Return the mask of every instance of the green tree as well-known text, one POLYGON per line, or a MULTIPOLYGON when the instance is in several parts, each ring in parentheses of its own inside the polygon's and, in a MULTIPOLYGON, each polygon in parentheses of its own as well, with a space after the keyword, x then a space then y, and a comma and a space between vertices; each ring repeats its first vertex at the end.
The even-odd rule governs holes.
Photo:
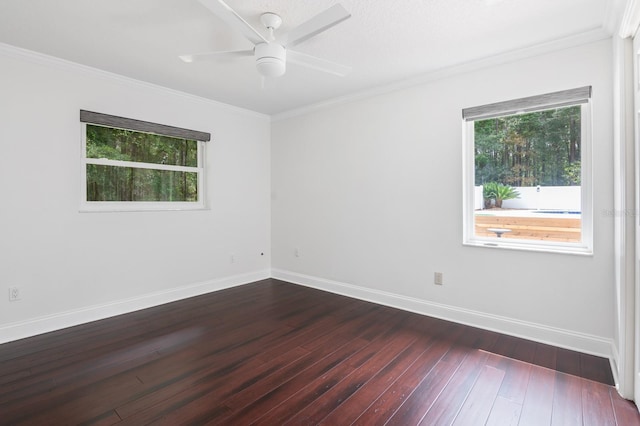
MULTIPOLYGON (((197 173, 184 171, 158 170, 144 168, 128 167, 125 162, 121 165, 107 165, 87 164, 87 200, 92 201, 196 201, 198 189, 197 173)), ((87 135, 86 154, 88 158, 101 158, 118 161, 194 167, 198 165, 197 141, 181 139, 140 132, 91 125, 87 125, 87 135)))
POLYGON ((474 125, 475 147, 475 179, 476 185, 494 181, 513 186, 556 186, 579 185, 581 148, 580 131, 580 105, 476 121, 474 125))

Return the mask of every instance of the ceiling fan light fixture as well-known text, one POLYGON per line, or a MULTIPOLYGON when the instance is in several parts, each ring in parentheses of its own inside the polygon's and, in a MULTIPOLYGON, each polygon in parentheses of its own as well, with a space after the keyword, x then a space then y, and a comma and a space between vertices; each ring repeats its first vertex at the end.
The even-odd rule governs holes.
POLYGON ((255 49, 256 67, 260 74, 265 77, 278 77, 283 75, 286 70, 286 50, 282 45, 275 43, 261 43, 256 45, 255 49))
POLYGON ((277 77, 281 76, 285 73, 286 69, 284 62, 280 60, 272 58, 262 58, 257 61, 256 66, 258 71, 262 76, 267 77, 277 77))
POLYGON ((287 50, 329 29, 352 16, 341 4, 335 4, 287 32, 276 37, 273 32, 282 25, 282 18, 275 13, 267 12, 260 15, 260 21, 265 26, 269 33, 267 37, 253 27, 223 0, 197 0, 203 5, 234 29, 240 32, 255 46, 253 50, 222 51, 185 55, 179 57, 186 62, 191 62, 219 58, 225 58, 249 56, 253 55, 258 73, 264 77, 278 77, 285 74, 287 66, 287 55, 293 64, 343 77, 350 71, 350 67, 345 66, 292 50, 287 54, 287 50))

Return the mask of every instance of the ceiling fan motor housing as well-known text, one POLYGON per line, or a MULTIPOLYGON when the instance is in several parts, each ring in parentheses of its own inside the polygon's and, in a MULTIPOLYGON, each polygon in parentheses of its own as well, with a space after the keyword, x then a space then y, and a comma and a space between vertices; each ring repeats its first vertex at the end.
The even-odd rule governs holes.
POLYGON ((281 44, 273 43, 262 43, 256 44, 255 49, 256 66, 259 73, 266 77, 277 77, 283 75, 286 70, 286 49, 281 44))

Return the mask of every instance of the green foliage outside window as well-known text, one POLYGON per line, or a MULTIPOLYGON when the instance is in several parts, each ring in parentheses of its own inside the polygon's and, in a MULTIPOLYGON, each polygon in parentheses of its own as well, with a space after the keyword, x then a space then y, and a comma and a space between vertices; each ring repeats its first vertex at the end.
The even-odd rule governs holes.
POLYGON ((563 186, 580 185, 581 133, 581 106, 567 107, 522 114, 475 121, 475 185, 481 185, 488 182, 498 182, 512 186, 563 186))
POLYGON ((194 202, 198 201, 198 173, 194 172, 135 167, 135 163, 145 163, 149 165, 159 165, 193 167, 198 167, 198 141, 188 140, 139 132, 92 125, 86 125, 86 158, 132 162, 131 167, 120 165, 87 164, 87 201, 119 201, 194 202))
POLYGON ((483 185, 483 194, 484 204, 487 209, 492 207, 492 201, 495 202, 495 207, 502 208, 502 201, 519 198, 520 194, 515 188, 495 182, 488 182, 483 185))

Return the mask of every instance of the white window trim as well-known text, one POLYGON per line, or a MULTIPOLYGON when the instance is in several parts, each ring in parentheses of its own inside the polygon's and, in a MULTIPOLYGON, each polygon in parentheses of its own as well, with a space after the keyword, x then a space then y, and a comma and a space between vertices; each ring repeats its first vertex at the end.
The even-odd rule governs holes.
MULTIPOLYGON (((569 243, 548 241, 501 238, 480 237, 475 235, 474 202, 475 168, 474 147, 475 141, 474 120, 463 121, 463 216, 463 245, 470 246, 558 253, 585 255, 593 255, 593 204, 592 193, 593 189, 592 174, 593 165, 592 160, 592 111, 591 100, 581 104, 581 233, 582 241, 578 243, 569 243)), ((556 106, 538 108, 537 110, 543 110, 558 107, 556 106)))
MULTIPOLYGON (((111 160, 103 158, 86 158, 86 129, 87 123, 81 122, 81 162, 80 212, 122 212, 145 211, 176 211, 199 210, 208 210, 205 193, 206 170, 205 165, 205 143, 197 140, 197 147, 198 167, 179 166, 111 160), (198 200, 194 202, 155 202, 133 201, 122 202, 106 201, 87 201, 87 179, 86 170, 88 164, 119 166, 158 170, 182 171, 198 173, 198 200)), ((103 126, 107 127, 116 128, 111 126, 103 126)))

